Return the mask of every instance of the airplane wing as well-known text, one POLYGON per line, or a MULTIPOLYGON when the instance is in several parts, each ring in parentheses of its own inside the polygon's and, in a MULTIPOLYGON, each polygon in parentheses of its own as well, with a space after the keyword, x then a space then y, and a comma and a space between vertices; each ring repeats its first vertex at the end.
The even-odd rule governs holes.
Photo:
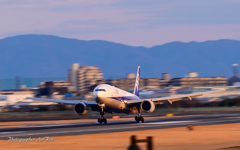
POLYGON ((145 100, 150 100, 154 102, 156 102, 156 104, 163 104, 165 100, 167 103, 167 101, 172 104, 172 102, 181 100, 186 99, 193 100, 191 99, 199 96, 203 96, 201 95, 211 93, 217 92, 221 92, 227 90, 225 89, 219 89, 221 90, 216 90, 205 92, 201 92, 190 94, 184 94, 173 96, 166 97, 156 98, 143 99, 135 100, 126 101, 125 103, 128 104, 134 104, 143 102, 145 100), (160 103, 157 103, 158 102, 160 103))
POLYGON ((87 101, 73 100, 66 100, 52 99, 37 98, 33 97, 27 97, 26 99, 38 100, 41 101, 52 102, 65 104, 74 105, 78 103, 84 103, 88 106, 98 105, 96 102, 92 101, 87 101))

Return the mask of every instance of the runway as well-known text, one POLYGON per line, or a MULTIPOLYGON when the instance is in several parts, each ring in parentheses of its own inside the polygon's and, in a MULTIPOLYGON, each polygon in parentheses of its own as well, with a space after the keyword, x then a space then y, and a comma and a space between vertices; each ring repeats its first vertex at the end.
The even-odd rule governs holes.
POLYGON ((69 135, 78 135, 87 134, 106 133, 118 132, 129 131, 139 131, 144 130, 161 129, 165 128, 184 127, 190 124, 192 124, 196 126, 201 125, 227 124, 230 123, 240 123, 240 116, 239 112, 234 114, 213 114, 194 116, 172 117, 165 118, 145 119, 145 123, 136 123, 134 119, 130 120, 109 121, 107 125, 103 124, 102 125, 97 122, 72 123, 58 124, 45 124, 34 126, 23 127, 1 128, 0 131, 0 140, 8 140, 8 137, 21 138, 25 138, 30 137, 34 138, 41 137, 47 137, 69 135))

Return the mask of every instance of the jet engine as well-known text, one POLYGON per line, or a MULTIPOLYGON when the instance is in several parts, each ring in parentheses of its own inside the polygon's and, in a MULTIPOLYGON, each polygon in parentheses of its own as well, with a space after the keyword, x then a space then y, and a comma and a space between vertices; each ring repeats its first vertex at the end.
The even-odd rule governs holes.
POLYGON ((155 104, 150 100, 144 100, 140 105, 141 110, 145 112, 150 113, 154 111, 155 109, 155 104))
POLYGON ((75 104, 74 109, 75 112, 79 115, 85 115, 87 112, 87 106, 83 103, 77 103, 79 104, 75 104))

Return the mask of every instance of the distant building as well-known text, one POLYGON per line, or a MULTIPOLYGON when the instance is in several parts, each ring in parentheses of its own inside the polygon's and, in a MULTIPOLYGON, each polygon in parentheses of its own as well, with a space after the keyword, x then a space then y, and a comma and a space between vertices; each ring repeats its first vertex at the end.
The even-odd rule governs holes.
POLYGON ((127 76, 128 79, 135 79, 136 76, 135 73, 128 73, 127 76))
POLYGON ((235 84, 236 83, 240 82, 240 78, 236 76, 234 76, 228 79, 228 85, 231 86, 235 84))
MULTIPOLYGON (((125 90, 133 90, 135 85, 135 80, 137 79, 133 78, 123 78, 121 79, 108 79, 106 80, 106 84, 110 84, 111 85, 119 88, 125 90)), ((159 80, 161 79, 157 78, 140 78, 140 85, 138 86, 143 87, 150 89, 157 89, 161 88, 159 86, 159 80)))
MULTIPOLYGON (((193 87, 212 86, 226 86, 227 84, 227 78, 225 77, 198 77, 197 78, 198 74, 197 72, 189 72, 188 75, 190 77, 175 78, 171 79, 171 77, 170 73, 163 73, 162 75, 162 79, 158 78, 140 78, 140 88, 143 89, 161 89, 173 87, 178 87, 182 88, 189 87, 193 87)), ((121 79, 108 79, 107 78, 106 83, 114 86, 124 90, 133 90, 135 83, 135 78, 123 78, 121 79)))
POLYGON ((145 78, 144 81, 144 86, 149 89, 159 89, 160 87, 160 78, 145 78))
POLYGON ((238 76, 238 64, 234 64, 232 65, 233 67, 233 76, 232 77, 228 79, 228 84, 229 86, 236 85, 234 84, 240 82, 240 78, 238 76))
POLYGON ((162 75, 162 79, 165 80, 171 80, 171 76, 170 73, 163 73, 162 75))
POLYGON ((181 78, 173 78, 170 83, 172 86, 189 87, 207 86, 226 86, 227 84, 227 78, 225 77, 185 77, 181 78))
POLYGON ((90 90, 88 89, 94 85, 97 85, 99 81, 101 81, 103 78, 103 74, 101 70, 96 66, 80 66, 80 68, 78 63, 74 63, 73 65, 72 63, 72 68, 68 70, 68 79, 70 82, 72 86, 72 91, 79 91, 83 92, 88 91, 90 90))
POLYGON ((162 75, 162 79, 159 80, 159 84, 160 88, 165 88, 171 86, 171 77, 170 73, 163 73, 162 75))
POLYGON ((207 86, 226 86, 227 84, 227 78, 225 77, 198 77, 198 73, 196 72, 189 72, 187 76, 188 77, 176 78, 171 79, 170 74, 171 73, 163 73, 162 78, 159 82, 160 82, 160 88, 177 87, 185 88, 186 87, 190 87, 207 86))
POLYGON ((71 86, 71 85, 69 81, 43 81, 45 82, 41 82, 39 86, 42 87, 67 87, 71 86))
POLYGON ((198 73, 196 72, 189 72, 188 75, 188 77, 198 77, 198 73))
MULTIPOLYGON (((106 84, 109 84, 118 88, 125 90, 133 90, 134 88, 136 78, 135 80, 135 78, 131 79, 125 78, 121 78, 123 79, 108 79, 106 80, 106 84)), ((140 81, 140 87, 143 86, 144 86, 144 79, 141 78, 140 81)))
POLYGON ((0 106, 15 106, 13 105, 21 106, 38 105, 44 105, 55 104, 51 102, 37 101, 29 99, 26 99, 26 97, 34 97, 34 90, 7 90, 5 91, 0 91, 0 106))
POLYGON ((71 90, 73 91, 77 91, 77 82, 78 84, 77 80, 78 81, 77 77, 78 73, 79 65, 78 63, 74 63, 71 65, 71 69, 68 70, 68 80, 70 81, 71 85, 71 90))
POLYGON ((71 85, 69 81, 44 81, 46 82, 41 82, 39 85, 39 89, 36 90, 36 96, 39 97, 43 96, 47 96, 51 98, 56 98, 61 99, 64 94, 67 93, 68 93, 70 85, 71 85))
POLYGON ((35 87, 42 82, 47 81, 66 81, 67 79, 67 77, 56 77, 40 78, 23 78, 17 77, 19 78, 5 79, 0 79, 0 90, 6 90, 17 89, 21 89, 18 87, 22 87, 22 85, 23 85, 27 88, 35 87))

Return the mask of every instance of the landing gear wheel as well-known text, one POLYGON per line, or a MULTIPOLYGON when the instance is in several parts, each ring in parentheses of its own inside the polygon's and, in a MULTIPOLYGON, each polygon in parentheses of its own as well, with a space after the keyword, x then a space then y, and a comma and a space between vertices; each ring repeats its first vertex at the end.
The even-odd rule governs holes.
POLYGON ((144 119, 141 115, 140 118, 140 122, 141 120, 143 124, 144 123, 144 119))
POLYGON ((139 122, 139 120, 137 116, 135 116, 135 119, 138 124, 139 122))
POLYGON ((106 124, 107 124, 107 120, 108 119, 104 118, 101 120, 106 124))
POLYGON ((140 117, 136 116, 135 115, 135 119, 138 124, 141 120, 142 123, 144 123, 144 119, 141 115, 140 117))
POLYGON ((100 118, 98 118, 98 121, 101 125, 102 123, 102 119, 100 118))
POLYGON ((103 123, 107 124, 107 119, 105 118, 98 118, 98 121, 101 125, 103 123))

